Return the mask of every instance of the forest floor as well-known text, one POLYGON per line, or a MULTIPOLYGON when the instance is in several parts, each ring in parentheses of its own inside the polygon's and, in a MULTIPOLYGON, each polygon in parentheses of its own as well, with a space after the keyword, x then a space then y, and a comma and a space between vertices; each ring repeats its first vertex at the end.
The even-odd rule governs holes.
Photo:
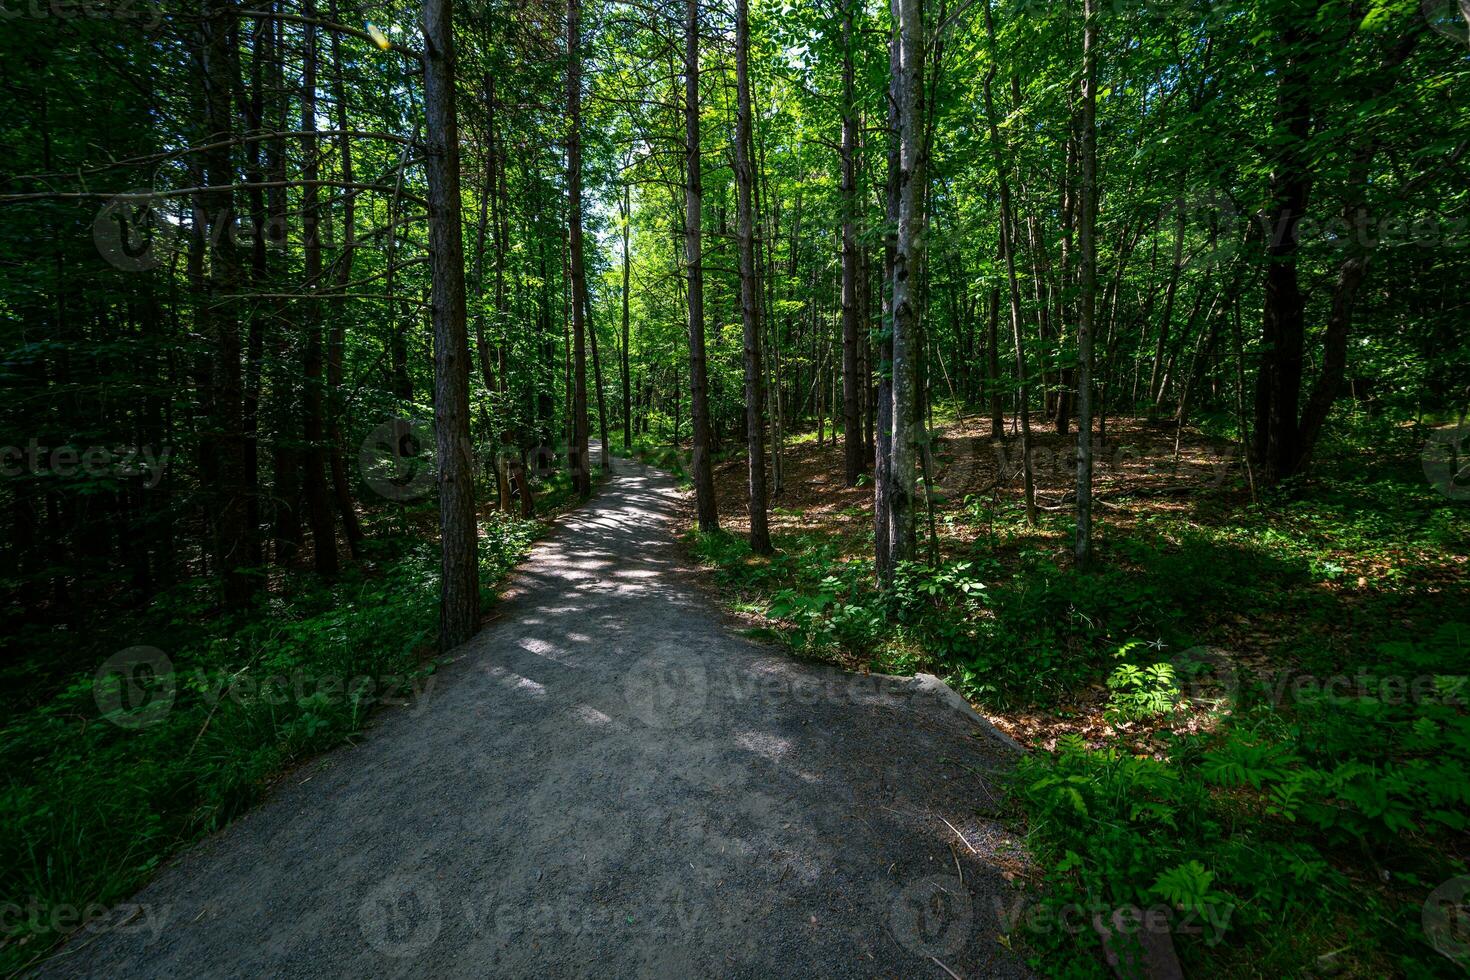
POLYGON ((622 462, 590 505, 565 517, 516 572, 492 622, 434 675, 435 683, 410 705, 383 712, 358 745, 328 753, 287 776, 263 804, 175 861, 129 903, 148 927, 79 933, 40 969, 43 974, 167 977, 215 973, 282 976, 502 975, 729 976, 1022 976, 1028 972, 998 934, 998 922, 1024 902, 1020 848, 994 802, 1015 755, 956 708, 910 682, 802 663, 741 635, 706 594, 675 537, 680 498, 671 476, 622 462))
MULTIPOLYGON (((1045 419, 1032 420, 1035 496, 1042 517, 1036 529, 1018 525, 1022 494, 1020 436, 1009 418, 1000 444, 991 440, 989 418, 973 416, 937 425, 933 457, 934 537, 941 556, 950 557, 990 547, 1005 561, 1044 551, 1065 565, 1071 541, 1056 532, 1069 530, 1075 490, 1074 433, 1060 437, 1045 419), (998 541, 998 527, 1010 532, 998 541)), ((1100 537, 1118 540, 1175 522, 1192 528, 1227 527, 1252 519, 1251 481, 1237 444, 1186 428, 1177 441, 1173 423, 1126 417, 1108 420, 1106 448, 1095 451, 1094 502, 1100 537)), ((844 485, 842 450, 830 432, 821 447, 808 432, 786 447, 783 493, 773 497, 770 524, 772 536, 823 538, 835 544, 841 561, 871 558, 873 486, 866 476, 856 488, 844 485)), ((1166 724, 1115 723, 1104 718, 1111 692, 1101 677, 1058 694, 997 709, 995 702, 975 699, 977 710, 1020 743, 1054 750, 1058 737, 1078 733, 1094 745, 1108 737, 1133 733, 1140 749, 1150 749, 1150 737, 1179 727, 1177 717, 1166 724)), ((1282 662, 1281 639, 1291 633, 1292 609, 1260 617, 1245 609, 1216 609, 1202 603, 1193 610, 1199 630, 1210 619, 1211 642, 1230 649, 1230 669, 1265 680, 1293 665, 1282 662)), ((1312 587, 1342 609, 1361 606, 1379 593, 1369 584, 1393 571, 1395 557, 1427 557, 1368 553, 1353 547, 1327 547, 1315 557, 1327 572, 1312 587)), ((747 536, 750 524, 743 506, 746 477, 743 457, 718 464, 715 473, 718 497, 727 506, 721 524, 732 536, 747 536)), ((1418 586, 1452 588, 1464 582, 1466 556, 1437 556, 1414 571, 1418 586)), ((845 647, 825 657, 854 670, 887 670, 895 665, 845 647)), ((927 560, 932 542, 921 486, 918 515, 919 557, 927 560)), ((737 596, 734 604, 748 627, 758 627, 769 620, 737 596)), ((1340 615, 1330 629, 1350 632, 1351 616, 1340 615)), ((921 669, 938 669, 943 665, 920 659, 912 663, 921 669)), ((1196 727, 1207 719, 1196 714, 1183 727, 1196 727)))
POLYGON ((717 464, 722 532, 684 538, 750 636, 781 640, 798 659, 893 674, 930 672, 946 680, 995 726, 1028 748, 1003 804, 1023 821, 1039 917, 1008 921, 1005 939, 1045 974, 1088 976, 1110 972, 1095 930, 1067 927, 1096 915, 1156 915, 1171 934, 1186 972, 1228 976, 1450 976, 1470 952, 1446 924, 1441 905, 1470 889, 1470 680, 1470 523, 1430 462, 1426 426, 1357 413, 1341 419, 1308 476, 1258 493, 1234 443, 1187 427, 1143 418, 1109 418, 1107 446, 1095 450, 1095 565, 1083 573, 1072 563, 1074 439, 1034 420, 1037 520, 1025 520, 1016 432, 992 442, 988 417, 941 417, 933 428, 933 494, 919 493, 917 554, 886 593, 873 587, 872 484, 845 487, 841 445, 803 433, 787 441, 782 491, 772 497, 773 557, 754 556, 746 544, 744 459, 717 464))
MULTIPOLYGON (((1158 518, 1192 518, 1204 499, 1215 514, 1250 504, 1248 481, 1237 445, 1186 429, 1175 455, 1175 426, 1136 418, 1108 419, 1107 448, 1095 456, 1094 498, 1099 521, 1112 533, 1128 533, 1158 518)), ((1000 443, 991 440, 989 418, 972 416, 936 426, 933 459, 934 538, 945 556, 985 546, 997 520, 1021 510, 1020 437, 1011 418, 1000 443), (970 517, 980 511, 987 520, 964 520, 968 503, 970 517)), ((807 432, 785 447, 783 491, 773 498, 769 529, 774 536, 823 536, 836 543, 843 559, 867 559, 872 551, 873 486, 866 476, 856 488, 844 485, 842 449, 831 432, 822 446, 807 432)), ((1093 740, 1116 731, 1103 717, 1110 691, 1100 680, 1036 707, 1000 711, 977 701, 976 706, 997 727, 1023 744, 1053 749, 1058 737, 1077 732, 1093 740)), ((1060 437, 1045 419, 1033 419, 1031 432, 1036 502, 1044 519, 1042 528, 1020 530, 1003 550, 1012 554, 1045 547, 1061 557, 1051 515, 1070 516, 1075 488, 1075 433, 1060 437)), ((716 466, 717 497, 728 504, 721 523, 731 535, 747 536, 750 524, 743 506, 746 476, 743 457, 716 466)), ((834 660, 854 670, 883 669, 894 665, 848 650, 832 651, 834 660)), ((921 485, 918 519, 920 558, 929 556, 931 541, 921 485)), ((766 620, 748 604, 736 603, 747 626, 757 628, 766 620)), ((1267 664, 1258 650, 1237 655, 1239 663, 1267 664)), ((939 665, 918 663, 925 670, 939 665)))

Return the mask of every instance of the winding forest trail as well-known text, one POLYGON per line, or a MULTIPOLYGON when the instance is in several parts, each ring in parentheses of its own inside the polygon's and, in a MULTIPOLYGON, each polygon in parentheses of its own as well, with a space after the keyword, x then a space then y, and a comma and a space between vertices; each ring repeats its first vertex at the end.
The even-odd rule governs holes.
POLYGON ((134 899, 149 927, 78 936, 42 967, 42 974, 157 978, 195 976, 935 976, 1022 976, 1026 968, 996 939, 1001 920, 1019 909, 1020 895, 1002 874, 1017 844, 991 817, 999 792, 987 780, 1012 762, 1011 751, 917 684, 806 665, 741 636, 701 591, 674 538, 678 494, 669 475, 619 460, 616 474, 588 506, 564 518, 517 573, 491 624, 452 656, 417 703, 384 712, 359 745, 334 751, 296 772, 258 809, 182 856, 134 899))

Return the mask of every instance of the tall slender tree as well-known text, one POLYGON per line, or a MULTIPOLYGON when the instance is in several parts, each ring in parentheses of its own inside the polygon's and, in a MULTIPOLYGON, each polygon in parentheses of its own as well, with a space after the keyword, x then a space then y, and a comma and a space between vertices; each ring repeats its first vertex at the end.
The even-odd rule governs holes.
MULTIPOLYGON (((364 536, 353 499, 349 481, 342 421, 345 399, 343 388, 345 345, 348 322, 347 301, 356 251, 356 190, 347 190, 342 197, 342 241, 335 263, 331 322, 327 339, 328 459, 333 495, 349 551, 354 560, 360 558, 364 536)), ((343 184, 355 183, 352 142, 349 126, 347 91, 344 75, 340 32, 332 32, 330 42, 332 66, 332 96, 335 106, 338 160, 343 184)), ((335 24, 339 19, 336 0, 329 0, 329 16, 335 24)))
MULTIPOLYGON (((336 535, 326 475, 327 464, 324 359, 322 320, 323 304, 314 298, 302 304, 305 339, 303 350, 303 424, 302 485, 311 531, 315 569, 322 574, 334 574, 339 568, 336 535)), ((317 131, 318 35, 314 0, 306 0, 302 10, 309 22, 305 24, 301 103, 301 120, 303 165, 302 213, 303 245, 307 294, 318 294, 323 288, 323 231, 319 189, 321 146, 317 131)))
POLYGON ((857 244, 857 162, 858 123, 854 81, 854 12, 859 0, 845 0, 842 25, 842 114, 840 191, 842 212, 841 252, 842 264, 841 302, 842 320, 842 403, 845 479, 849 486, 854 486, 865 469, 861 418, 860 391, 866 380, 861 375, 860 343, 867 342, 860 336, 859 283, 859 254, 857 244))
POLYGON ((454 82, 457 63, 453 27, 453 0, 424 0, 422 11, 424 41, 423 66, 426 127, 429 236, 434 354, 434 411, 440 511, 439 520, 442 552, 439 646, 444 651, 466 642, 477 630, 479 614, 478 536, 474 505, 474 476, 469 423, 469 347, 461 217, 459 139, 454 82))
POLYGON ((581 100, 581 53, 580 0, 567 0, 567 42, 568 48, 567 85, 568 126, 567 143, 568 193, 568 237, 573 345, 572 396, 572 446, 569 455, 574 490, 584 498, 591 493, 591 477, 586 371, 587 292, 584 259, 582 187, 581 100))
POLYGON ((752 116, 749 65, 750 34, 748 0, 736 0, 737 123, 734 144, 735 171, 737 184, 737 227, 744 354, 745 411, 748 463, 748 503, 750 526, 750 544, 753 552, 764 555, 772 552, 767 517, 767 492, 765 479, 763 379, 761 351, 760 285, 756 273, 753 207, 754 177, 751 157, 752 139, 752 116))
POLYGON ((1078 239, 1080 254, 1080 313, 1077 337, 1078 351, 1076 375, 1078 412, 1075 561, 1084 569, 1092 559, 1092 477, 1093 354, 1097 283, 1097 254, 1095 230, 1098 194, 1096 109, 1098 22, 1095 0, 1083 0, 1084 18, 1080 119, 1080 207, 1078 239))
POLYGON ((893 288, 899 206, 900 140, 899 133, 901 72, 899 68, 900 52, 900 0, 889 0, 891 27, 888 45, 890 65, 889 85, 887 95, 887 160, 885 192, 885 245, 883 269, 883 319, 880 342, 875 429, 874 510, 875 568, 879 583, 890 584, 893 576, 892 527, 893 360, 894 296, 893 288))
POLYGON ((899 0, 898 58, 892 69, 897 80, 899 127, 898 217, 893 272, 892 435, 888 491, 890 576, 897 563, 912 559, 915 547, 915 486, 918 391, 917 370, 922 351, 919 290, 925 231, 925 101, 923 0, 899 0))
POLYGON ((621 367, 623 432, 623 444, 625 452, 631 450, 633 425, 631 399, 630 346, 631 333, 630 324, 630 295, 631 261, 630 239, 631 227, 631 183, 624 183, 620 203, 620 220, 622 235, 622 275, 621 306, 622 310, 621 367))
POLYGON ((231 52, 237 13, 232 4, 205 8, 201 23, 199 74, 204 84, 205 142, 209 146, 202 164, 207 188, 200 194, 208 254, 207 298, 200 311, 202 333, 212 344, 214 355, 204 396, 212 432, 204 453, 213 457, 202 471, 211 477, 209 517, 212 523, 214 552, 223 580, 223 596, 228 607, 245 605, 254 590, 248 567, 255 530, 247 522, 247 499, 256 489, 245 484, 246 473, 240 329, 235 306, 229 299, 242 285, 243 271, 231 230, 236 220, 232 184, 235 179, 229 144, 233 130, 231 52))
POLYGON ((692 437, 691 459, 698 523, 701 532, 711 533, 719 529, 711 453, 711 434, 705 342, 702 226, 703 190, 701 169, 699 0, 686 0, 685 19, 684 107, 685 121, 686 192, 685 209, 685 260, 687 280, 692 437))
POLYGON ((1029 387, 1027 382, 1025 347, 1022 331, 1021 297, 1016 266, 1016 224, 1010 185, 1011 157, 1009 148, 1000 135, 994 103, 992 85, 999 66, 991 1, 986 0, 983 10, 991 63, 987 70, 982 87, 991 146, 996 163, 1000 203, 999 227, 1000 247, 1004 262, 1009 293, 1010 311, 1016 368, 1017 390, 1016 404, 1021 438, 1021 466, 1025 504, 1028 524, 1036 525, 1037 511, 1035 502, 1029 400, 1029 387))

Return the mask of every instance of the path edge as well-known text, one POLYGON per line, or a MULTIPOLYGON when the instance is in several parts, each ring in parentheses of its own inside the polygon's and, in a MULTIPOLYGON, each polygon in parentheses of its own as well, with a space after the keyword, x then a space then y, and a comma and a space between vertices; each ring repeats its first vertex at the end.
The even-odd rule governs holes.
POLYGON ((938 676, 928 673, 917 673, 909 678, 890 675, 873 675, 884 677, 907 688, 917 694, 924 694, 964 716, 987 736, 1018 755, 1027 755, 1027 749, 980 713, 963 697, 938 676))

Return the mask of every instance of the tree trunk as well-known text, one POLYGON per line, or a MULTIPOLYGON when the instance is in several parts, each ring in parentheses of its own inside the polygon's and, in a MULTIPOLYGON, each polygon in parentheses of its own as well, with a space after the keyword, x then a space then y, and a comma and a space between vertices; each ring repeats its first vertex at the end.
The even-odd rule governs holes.
POLYGON ((443 652, 465 643, 477 630, 479 613, 478 536, 474 505, 474 476, 469 427, 469 351, 461 221, 459 146, 454 84, 456 65, 453 35, 453 0, 425 0, 423 8, 424 62, 428 194, 435 366, 434 412, 439 484, 442 561, 439 645, 443 652))
POLYGON ((611 470, 610 445, 608 435, 605 391, 603 383, 595 322, 591 312, 590 297, 586 305, 585 318, 587 334, 590 345, 593 367, 593 377, 597 398, 600 441, 599 465, 602 470, 611 470))
POLYGON ((737 121, 735 143, 735 173, 737 184, 737 229, 739 253, 740 295, 743 327, 745 414, 748 465, 748 502, 751 550, 757 554, 766 555, 772 552, 767 520, 767 494, 765 476, 763 382, 761 351, 760 285, 756 275, 753 208, 754 178, 751 158, 752 136, 752 116, 749 74, 749 39, 748 0, 736 0, 737 121))
POLYGON ((1015 224, 1009 185, 1009 149, 1002 141, 999 133, 992 93, 993 78, 997 70, 997 57, 991 0, 986 0, 984 11, 991 64, 984 81, 983 89, 990 140, 997 164, 1001 204, 1000 227, 1000 245, 1006 267, 1017 374, 1017 414, 1021 431, 1023 487, 1028 525, 1035 526, 1037 518, 1032 465, 1028 386, 1026 380, 1026 360, 1021 325, 1021 301, 1015 261, 1015 224))
MULTIPOLYGON (((344 191, 342 250, 336 260, 335 292, 340 296, 332 301, 332 316, 327 348, 328 442, 328 457, 333 493, 350 553, 354 560, 360 558, 364 536, 351 493, 344 450, 345 439, 342 422, 345 406, 342 391, 346 318, 346 294, 351 278, 355 248, 355 191, 344 191)), ((333 98, 336 104, 339 162, 342 180, 349 184, 355 181, 339 33, 331 32, 333 98)), ((331 21, 338 21, 336 1, 331 0, 329 7, 331 21)))
MULTIPOLYGON (((262 515, 260 487, 259 446, 260 411, 264 365, 265 328, 269 318, 257 315, 250 319, 247 344, 243 423, 244 485, 251 490, 247 499, 245 521, 250 534, 250 564, 257 567, 265 562, 259 530, 262 515)), ((262 140, 265 109, 265 72, 274 59, 274 27, 271 17, 257 17, 252 32, 252 65, 245 111, 253 141, 246 146, 247 180, 252 183, 265 183, 262 140)), ((256 289, 264 289, 269 276, 266 228, 268 217, 265 192, 260 187, 248 191, 251 229, 251 280, 256 289)), ((151 292, 148 300, 150 314, 154 312, 151 292)), ((237 58, 234 71, 239 72, 237 58)))
POLYGON ((704 533, 713 533, 719 529, 710 451, 711 440, 704 330, 702 248, 702 188, 700 138, 699 57, 699 0, 686 0, 685 45, 686 204, 685 223, 685 252, 690 350, 690 375, 692 434, 692 469, 699 529, 704 533))
POLYGON ((1004 423, 1001 396, 999 385, 999 349, 998 332, 999 310, 1001 299, 1000 289, 997 285, 990 290, 987 331, 986 382, 990 420, 990 438, 995 441, 1004 437, 1004 423))
MULTIPOLYGON (((497 200, 497 182, 494 99, 491 80, 487 77, 485 87, 488 138, 485 150, 485 162, 474 248, 473 271, 475 297, 474 318, 474 341, 477 362, 487 399, 493 399, 498 390, 493 352, 485 330, 485 277, 484 266, 486 242, 492 221, 492 206, 497 200)), ((502 444, 485 466, 489 474, 495 481, 498 506, 501 511, 509 513, 512 505, 508 453, 502 444)), ((493 422, 488 412, 482 409, 482 421, 488 433, 494 435, 493 422)))
POLYGON ((572 335, 574 347, 572 381, 572 444, 569 456, 574 489, 583 499, 591 494, 591 473, 588 445, 588 414, 586 380, 586 322, 587 294, 583 252, 582 199, 580 0, 567 0, 567 36, 569 56, 567 75, 568 129, 567 144, 569 215, 568 240, 570 255, 572 335))
POLYGON ((622 309, 621 379, 622 383, 623 439, 625 452, 631 449, 632 431, 630 366, 630 285, 631 267, 630 244, 631 208, 631 184, 624 184, 621 214, 623 220, 622 235, 623 240, 622 287, 621 303, 622 309))
POLYGON ((894 560, 892 549, 892 512, 893 380, 894 270, 896 258, 896 233, 898 221, 901 156, 899 134, 901 65, 899 27, 901 19, 900 0, 889 0, 892 29, 889 42, 890 80, 887 103, 888 136, 883 307, 883 326, 880 343, 875 436, 874 504, 875 569, 878 582, 885 587, 893 582, 894 560))
POLYGON ((1097 70, 1098 18, 1094 0, 1084 0, 1083 69, 1081 83, 1080 132, 1080 208, 1078 233, 1080 257, 1080 306, 1077 337, 1078 353, 1076 373, 1078 426, 1077 439, 1076 529, 1075 560, 1079 567, 1086 568, 1092 559, 1092 451, 1091 447, 1093 340, 1097 282, 1097 254, 1095 236, 1098 185, 1097 171, 1096 92, 1097 70))
MULTIPOLYGON (((303 302, 305 341, 303 356, 304 393, 303 402, 303 433, 305 446, 301 458, 303 474, 302 484, 313 541, 314 566, 319 574, 334 575, 339 567, 335 526, 327 484, 326 421, 321 301, 314 298, 303 302)), ((314 22, 304 25, 304 52, 301 111, 303 166, 302 212, 305 291, 314 297, 323 286, 322 234, 318 189, 320 145, 316 132, 317 34, 314 22)), ((305 0, 304 17, 315 18, 314 0, 305 0)))
POLYGON ((1300 460, 1298 414, 1302 378, 1305 300, 1299 286, 1296 260, 1299 247, 1299 224, 1307 206, 1311 179, 1305 148, 1312 128, 1311 77, 1300 50, 1307 36, 1289 13, 1279 41, 1288 53, 1278 75, 1275 125, 1278 151, 1271 182, 1272 209, 1267 230, 1267 263, 1263 316, 1263 351, 1258 376, 1254 449, 1260 477, 1268 486, 1293 475, 1300 460))
POLYGON ((1162 402, 1164 391, 1164 355, 1171 328, 1171 322, 1179 284, 1182 277, 1182 265, 1183 243, 1186 231, 1186 212, 1184 199, 1181 195, 1175 199, 1176 217, 1174 232, 1172 272, 1166 289, 1164 307, 1159 327, 1147 394, 1147 401, 1156 407, 1162 402))
POLYGON ((923 0, 899 0, 899 60, 893 67, 898 80, 900 163, 898 181, 898 221, 893 276, 893 394, 889 523, 890 559, 893 565, 913 559, 915 544, 915 518, 914 509, 917 388, 918 360, 923 357, 918 287, 923 255, 925 162, 923 130, 925 115, 923 0))
POLYGON ((211 189, 200 194, 206 225, 204 241, 209 253, 207 295, 198 315, 202 334, 211 341, 214 357, 206 404, 212 434, 200 451, 215 456, 214 485, 207 488, 215 554, 226 606, 238 609, 249 601, 257 581, 248 573, 254 530, 247 521, 247 501, 256 489, 245 484, 246 472, 240 334, 235 305, 228 298, 240 288, 243 274, 231 232, 235 219, 233 195, 234 172, 228 140, 232 131, 232 90, 230 45, 235 13, 233 6, 212 7, 202 19, 201 64, 207 129, 216 145, 201 156, 206 182, 211 189))
POLYGON ((848 0, 843 21, 843 53, 842 76, 843 95, 841 144, 842 262, 841 300, 842 308, 842 401, 845 479, 848 486, 855 486, 865 467, 860 412, 860 388, 864 380, 860 375, 860 335, 858 294, 859 260, 856 225, 858 208, 856 171, 857 123, 854 89, 853 32, 855 0, 848 0))

